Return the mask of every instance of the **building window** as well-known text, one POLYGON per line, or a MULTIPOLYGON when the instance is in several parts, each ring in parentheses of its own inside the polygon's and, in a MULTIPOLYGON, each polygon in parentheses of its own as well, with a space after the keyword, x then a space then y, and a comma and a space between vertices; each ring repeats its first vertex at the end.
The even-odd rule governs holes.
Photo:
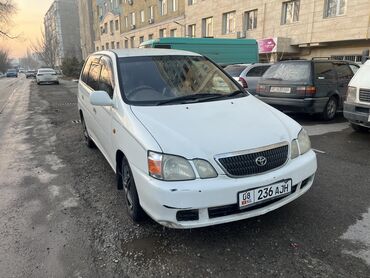
POLYGON ((324 13, 324 17, 330 17, 339 16, 344 14, 346 10, 346 0, 325 0, 325 6, 324 13))
POLYGON ((192 5, 197 3, 197 0, 188 0, 188 5, 192 5))
POLYGON ((130 15, 131 25, 135 26, 136 24, 136 19, 135 12, 132 12, 130 15))
POLYGON ((133 48, 135 47, 135 37, 133 36, 131 37, 130 38, 130 47, 133 48))
POLYGON ((115 20, 115 30, 118 31, 119 29, 119 20, 115 20))
POLYGON ((116 42, 116 48, 119 49, 120 47, 120 42, 116 42))
POLYGON ((188 37, 195 37, 196 35, 196 24, 191 24, 193 25, 188 25, 188 37))
POLYGON ((99 51, 99 46, 97 46, 96 49, 96 51, 99 51))
POLYGON ((176 37, 177 35, 177 29, 171 29, 170 32, 170 37, 176 37))
POLYGON ((164 29, 160 29, 159 32, 159 37, 162 38, 166 37, 166 28, 162 28, 164 29))
POLYGON ((126 41, 124 42, 125 48, 128 48, 128 40, 124 40, 126 41))
POLYGON ((104 50, 105 49, 103 44, 102 46, 102 50, 104 50))
POLYGON ((148 40, 152 40, 153 38, 153 34, 149 34, 148 36, 148 40))
POLYGON ((108 24, 106 23, 104 23, 104 33, 108 33, 108 24))
POLYGON ((233 33, 235 32, 236 16, 236 12, 234 11, 232 12, 224 13, 223 16, 223 34, 228 34, 233 33))
POLYGON ((160 0, 160 6, 159 4, 160 11, 160 15, 162 16, 167 14, 167 0, 160 0))
POLYGON ((115 42, 111 42, 111 49, 114 49, 115 47, 115 42))
POLYGON ((245 14, 245 30, 252 30, 257 28, 257 14, 258 10, 257 9, 255 10, 247 11, 245 14))
POLYGON ((145 15, 144 10, 141 10, 140 13, 140 19, 141 23, 145 22, 145 15))
POLYGON ((178 0, 172 0, 172 11, 175 12, 177 11, 178 7, 178 0))
POLYGON ((281 23, 284 24, 289 24, 295 22, 297 22, 299 19, 300 1, 298 0, 294 0, 292 1, 284 2, 282 5, 282 19, 281 23))
POLYGON ((125 27, 128 28, 128 16, 125 16, 125 27))
POLYGON ((203 23, 202 30, 202 36, 205 37, 213 37, 213 17, 210 17, 202 19, 202 25, 203 23))
POLYGON ((140 36, 139 39, 140 44, 144 42, 144 36, 140 36))
POLYGON ((113 33, 114 31, 114 23, 112 19, 109 23, 110 27, 110 32, 113 33))
POLYGON ((107 51, 109 48, 109 43, 108 44, 107 42, 105 47, 107 51))
POLYGON ((149 19, 153 19, 154 17, 154 6, 150 6, 149 9, 149 19))

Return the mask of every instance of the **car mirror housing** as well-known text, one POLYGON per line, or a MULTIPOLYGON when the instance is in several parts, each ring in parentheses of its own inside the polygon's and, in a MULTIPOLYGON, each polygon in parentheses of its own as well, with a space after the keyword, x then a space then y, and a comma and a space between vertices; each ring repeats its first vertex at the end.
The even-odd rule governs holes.
POLYGON ((113 101, 112 100, 109 96, 107 92, 98 90, 100 91, 93 91, 90 96, 90 103, 95 106, 111 106, 113 105, 113 101))

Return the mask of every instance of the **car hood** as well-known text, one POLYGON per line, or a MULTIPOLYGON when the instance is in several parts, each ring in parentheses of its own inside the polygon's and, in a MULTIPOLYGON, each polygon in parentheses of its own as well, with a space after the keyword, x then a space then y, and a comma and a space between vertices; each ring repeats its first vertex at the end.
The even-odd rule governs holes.
POLYGON ((286 141, 290 142, 299 132, 302 127, 290 118, 252 96, 228 100, 176 105, 156 106, 131 106, 132 111, 141 122, 157 141, 164 153, 180 155, 190 159, 197 158, 212 159, 215 155, 225 153, 257 148, 286 141))

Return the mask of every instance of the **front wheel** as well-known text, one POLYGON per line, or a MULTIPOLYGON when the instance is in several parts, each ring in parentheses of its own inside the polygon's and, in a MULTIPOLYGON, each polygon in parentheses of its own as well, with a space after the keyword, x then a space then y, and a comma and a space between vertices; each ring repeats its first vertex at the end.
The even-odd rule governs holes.
POLYGON ((351 123, 351 126, 354 131, 358 132, 365 133, 369 131, 370 131, 370 128, 369 128, 362 126, 351 123))
POLYGON ((335 97, 331 97, 328 101, 322 114, 323 119, 327 121, 333 120, 334 119, 338 109, 338 101, 335 97))
POLYGON ((139 222, 143 219, 145 214, 139 203, 139 199, 133 175, 127 159, 124 157, 122 157, 121 172, 122 177, 121 179, 122 183, 122 187, 124 190, 124 196, 127 209, 129 215, 131 219, 135 222, 139 222))

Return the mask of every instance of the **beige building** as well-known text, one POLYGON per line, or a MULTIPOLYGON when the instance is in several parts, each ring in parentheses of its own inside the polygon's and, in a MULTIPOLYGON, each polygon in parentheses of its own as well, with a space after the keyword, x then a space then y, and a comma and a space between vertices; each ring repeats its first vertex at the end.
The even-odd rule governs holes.
POLYGON ((96 6, 96 0, 78 0, 78 7, 80 26, 80 38, 81 42, 82 58, 85 59, 90 53, 94 52, 95 48, 95 43, 94 45, 95 40, 94 17, 94 8, 92 8, 96 6))
POLYGON ((138 47, 141 42, 149 39, 172 36, 173 37, 185 36, 185 18, 184 14, 185 10, 185 0, 123 0, 122 10, 123 9, 121 26, 123 31, 122 38, 124 42, 124 47, 138 47))

